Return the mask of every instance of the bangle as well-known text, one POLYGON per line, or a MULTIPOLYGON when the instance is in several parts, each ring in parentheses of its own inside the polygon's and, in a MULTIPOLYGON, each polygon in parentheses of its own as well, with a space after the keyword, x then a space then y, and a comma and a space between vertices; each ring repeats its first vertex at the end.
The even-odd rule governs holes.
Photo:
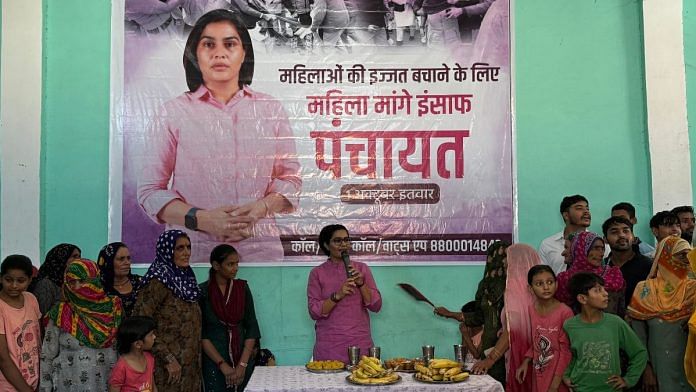
POLYGON ((240 366, 244 368, 245 368, 249 365, 245 362, 241 362, 241 361, 237 364, 240 366))
POLYGON ((341 300, 337 298, 336 293, 337 292, 335 292, 331 294, 330 299, 332 302, 337 303, 341 300))
POLYGON ((221 365, 225 363, 225 361, 221 359, 221 360, 217 362, 217 366, 219 370, 221 366, 221 365))
POLYGON ((363 283, 359 285, 356 284, 356 287, 359 288, 363 287, 365 284, 364 280, 363 283))

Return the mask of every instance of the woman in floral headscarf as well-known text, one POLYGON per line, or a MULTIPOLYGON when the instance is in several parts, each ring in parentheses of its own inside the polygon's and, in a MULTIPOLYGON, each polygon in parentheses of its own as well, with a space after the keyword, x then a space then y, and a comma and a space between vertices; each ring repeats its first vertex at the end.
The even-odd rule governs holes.
POLYGON ((568 283, 573 275, 579 272, 592 272, 602 277, 605 282, 605 288, 609 295, 609 304, 605 312, 616 314, 622 310, 624 301, 624 291, 625 282, 622 274, 619 268, 603 264, 603 259, 605 248, 605 242, 600 236, 592 232, 586 231, 577 233, 572 239, 570 251, 572 256, 572 264, 569 269, 558 274, 557 280, 558 286, 556 294, 556 298, 560 301, 565 303, 572 308, 574 305, 574 300, 570 295, 568 291, 568 283))
POLYGON ((141 276, 131 273, 131 258, 129 250, 125 244, 121 242, 114 242, 103 247, 99 253, 97 264, 100 270, 102 283, 107 294, 117 296, 121 299, 124 309, 124 316, 128 317, 131 315, 136 299, 141 280, 141 276))
POLYGON ((105 293, 101 284, 98 267, 90 260, 76 259, 68 265, 64 275, 63 299, 54 305, 46 315, 44 321, 47 325, 40 358, 40 391, 106 391, 109 374, 116 361, 116 353, 112 346, 115 340, 117 329, 122 318, 122 308, 120 299, 109 296, 105 293))
POLYGON ((156 357, 155 383, 159 392, 178 391, 184 392, 199 391, 201 387, 201 331, 202 319, 198 300, 201 295, 194 273, 189 264, 191 255, 191 243, 187 234, 179 230, 169 230, 161 234, 157 242, 155 259, 142 280, 142 285, 133 311, 134 315, 151 316, 157 323, 157 338, 151 352, 156 357))
POLYGON ((694 303, 696 292, 696 281, 688 278, 690 267, 687 255, 692 248, 687 241, 675 236, 668 236, 658 244, 652 269, 647 280, 638 283, 629 304, 628 313, 632 320, 631 325, 648 350, 651 369, 657 378, 657 383, 660 391, 691 391, 692 389, 688 383, 684 365, 688 334, 687 323, 695 308, 694 303))
POLYGON ((28 290, 37 297, 41 313, 46 314, 53 305, 60 300, 66 266, 72 261, 81 257, 81 250, 77 246, 70 244, 64 243, 56 246, 47 253, 44 261, 39 270, 38 276, 30 286, 28 290))

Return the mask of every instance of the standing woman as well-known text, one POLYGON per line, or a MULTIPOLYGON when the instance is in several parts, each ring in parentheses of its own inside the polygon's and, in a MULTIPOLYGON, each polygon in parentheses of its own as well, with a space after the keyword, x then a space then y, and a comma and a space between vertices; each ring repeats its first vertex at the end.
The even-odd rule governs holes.
POLYGON ((240 257, 235 248, 227 244, 223 244, 214 248, 210 256, 211 266, 209 280, 200 285, 202 295, 200 301, 203 323, 202 333, 203 363, 203 379, 205 391, 243 391, 253 371, 254 365, 252 356, 257 339, 261 338, 254 307, 253 297, 246 280, 235 279, 238 270, 240 257))
POLYGON ((695 308, 694 304, 696 293, 696 281, 688 278, 690 267, 687 255, 691 248, 688 242, 676 236, 669 236, 658 243, 656 257, 648 279, 637 284, 628 308, 628 316, 632 318, 631 326, 648 350, 649 356, 649 364, 645 369, 644 384, 646 377, 654 381, 653 373, 657 378, 657 386, 660 391, 691 391, 692 389, 687 380, 685 370, 685 353, 688 337, 687 323, 695 308))
POLYGON ((313 354, 314 360, 338 360, 348 363, 347 346, 359 346, 364 354, 373 344, 371 336, 369 311, 378 312, 382 305, 382 298, 368 266, 363 263, 350 261, 348 277, 342 259, 342 253, 351 250, 351 242, 348 231, 344 226, 336 224, 324 227, 319 234, 319 246, 328 257, 327 261, 312 269, 309 275, 307 291, 309 315, 315 322, 316 339, 313 354))
POLYGON ((117 296, 121 299, 124 310, 124 317, 129 317, 132 313, 133 308, 135 304, 137 293, 142 277, 131 273, 131 257, 128 249, 124 243, 120 242, 114 242, 103 247, 99 253, 97 264, 100 270, 102 283, 107 294, 117 296))
POLYGON ((478 355, 477 370, 481 373, 487 373, 505 386, 506 373, 505 361, 501 359, 508 347, 507 333, 504 339, 499 339, 499 333, 502 329, 501 314, 503 310, 507 275, 507 250, 509 244, 499 241, 490 245, 487 251, 487 256, 483 279, 479 283, 475 296, 475 308, 465 317, 463 313, 452 312, 443 307, 437 307, 433 312, 443 317, 453 318, 468 327, 483 327, 480 348, 478 355), (499 350, 494 348, 499 340, 501 345, 499 350), (486 355, 487 352, 493 355, 486 355))
POLYGON ((605 282, 605 288, 609 295, 609 304, 605 311, 623 317, 623 305, 625 302, 625 282, 621 271, 618 267, 606 265, 603 262, 605 247, 605 242, 600 236, 593 232, 585 231, 578 233, 572 238, 570 251, 572 256, 572 263, 569 269, 558 274, 557 281, 557 285, 556 298, 572 308, 575 302, 568 290, 568 284, 573 275, 579 272, 589 272, 594 273, 602 277, 605 282))
POLYGON ((76 259, 69 264, 64 274, 63 298, 52 307, 44 319, 47 323, 40 358, 40 391, 87 391, 98 392, 107 391, 109 374, 117 358, 113 345, 123 312, 120 300, 105 293, 101 284, 98 267, 94 262, 84 259, 76 259))
POLYGON ((61 299, 61 289, 63 285, 66 266, 72 261, 81 257, 81 250, 76 245, 64 243, 56 246, 47 253, 44 262, 41 266, 37 277, 28 290, 37 297, 41 313, 46 314, 51 308, 56 303, 61 299))
POLYGON ((151 351, 156 358, 155 383, 159 392, 177 391, 184 392, 198 391, 201 387, 200 347, 201 333, 201 313, 198 301, 201 293, 190 265, 191 243, 187 234, 179 230, 168 230, 159 236, 156 247, 156 258, 143 278, 132 315, 150 316, 157 322, 157 338, 151 351))

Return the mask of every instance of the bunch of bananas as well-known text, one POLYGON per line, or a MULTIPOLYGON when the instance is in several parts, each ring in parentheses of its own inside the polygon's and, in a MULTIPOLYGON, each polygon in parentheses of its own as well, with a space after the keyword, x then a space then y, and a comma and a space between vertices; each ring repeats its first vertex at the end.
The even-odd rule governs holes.
POLYGON ((306 364, 306 367, 311 370, 339 370, 344 368, 345 366, 343 362, 336 360, 328 360, 324 361, 312 361, 306 364))
POLYGON ((469 376, 469 373, 463 371, 461 363, 447 359, 432 359, 427 367, 417 364, 414 367, 417 372, 414 377, 418 380, 429 382, 458 382, 466 380, 469 376))
POLYGON ((399 376, 390 369, 388 370, 383 368, 379 359, 372 357, 362 356, 359 362, 352 371, 350 376, 351 381, 362 384, 383 384, 395 382, 399 379, 399 376))

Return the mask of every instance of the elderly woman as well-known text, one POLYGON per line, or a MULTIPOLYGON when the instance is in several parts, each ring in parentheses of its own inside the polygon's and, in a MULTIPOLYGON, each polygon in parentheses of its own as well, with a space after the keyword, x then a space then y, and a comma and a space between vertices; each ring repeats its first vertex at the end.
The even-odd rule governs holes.
POLYGON ((639 283, 636 287, 628 308, 628 316, 632 319, 631 326, 648 350, 650 360, 644 374, 643 383, 649 382, 654 387, 653 380, 657 379, 657 386, 660 391, 692 391, 686 376, 684 364, 688 335, 687 323, 694 310, 694 300, 696 296, 696 280, 689 279, 688 275, 691 270, 687 256, 692 247, 688 242, 676 236, 669 236, 658 243, 654 264, 648 279, 639 283))
POLYGON ((116 352, 113 348, 118 327, 122 318, 122 308, 120 299, 107 295, 102 288, 97 265, 90 260, 76 259, 68 265, 64 275, 63 299, 55 304, 46 316, 47 325, 40 358, 40 384, 39 391, 106 391, 109 374, 116 361, 116 352))
POLYGON ((177 391, 184 392, 199 391, 201 387, 200 369, 201 312, 198 303, 201 293, 194 274, 189 264, 191 253, 191 243, 186 233, 179 230, 170 230, 161 234, 157 242, 156 251, 156 258, 141 281, 143 282, 132 314, 152 317, 157 323, 157 338, 151 352, 156 357, 155 383, 159 392, 177 391))
POLYGON ((568 290, 568 283, 574 274, 580 272, 592 272, 602 277, 605 282, 605 288, 609 294, 609 305, 605 311, 623 317, 623 311, 625 282, 621 270, 617 267, 606 265, 603 262, 605 247, 604 239, 597 234, 588 231, 578 233, 572 238, 570 251, 572 259, 572 263, 569 269, 558 274, 557 280, 558 288, 556 293, 556 297, 559 301, 563 302, 572 308, 574 305, 574 300, 571 296, 568 290))
POLYGON ((348 363, 347 346, 358 346, 364 354, 373 344, 371 336, 369 311, 378 312, 382 305, 382 299, 371 272, 366 264, 350 260, 347 273, 341 254, 351 251, 351 240, 347 229, 341 225, 330 225, 323 228, 319 235, 319 246, 328 257, 327 261, 312 269, 309 275, 307 290, 309 316, 316 321, 315 327, 316 339, 313 354, 315 360, 339 360, 348 363))
POLYGON ((71 244, 63 243, 54 247, 47 253, 44 261, 40 268, 34 283, 30 286, 29 291, 37 297, 41 313, 46 314, 52 306, 60 300, 66 266, 72 261, 81 257, 81 250, 76 246, 71 244))
POLYGON ((259 326, 256 318, 252 294, 246 280, 236 279, 240 258, 235 248, 227 244, 222 244, 213 249, 210 257, 211 265, 209 280, 200 285, 202 295, 200 303, 203 318, 202 343, 203 353, 203 378, 205 391, 243 391, 253 371, 253 356, 255 345, 260 336, 259 326))
POLYGON ((102 283, 107 294, 117 296, 121 299, 124 310, 124 316, 127 317, 131 315, 136 298, 141 279, 141 276, 132 274, 131 269, 131 258, 129 250, 125 244, 121 242, 114 242, 103 247, 99 253, 97 264, 100 270, 101 278, 102 283))
POLYGON ((297 205, 301 182, 292 131, 287 115, 280 102, 268 95, 250 90, 254 72, 254 53, 251 39, 245 26, 233 12, 219 9, 204 14, 195 24, 186 43, 183 59, 189 91, 165 103, 154 119, 145 139, 146 143, 137 189, 138 202, 149 217, 159 224, 166 223, 169 228, 180 228, 187 232, 193 246, 192 260, 199 263, 207 260, 211 250, 222 240, 235 246, 247 261, 281 261, 284 255, 274 214, 293 212, 297 205))

